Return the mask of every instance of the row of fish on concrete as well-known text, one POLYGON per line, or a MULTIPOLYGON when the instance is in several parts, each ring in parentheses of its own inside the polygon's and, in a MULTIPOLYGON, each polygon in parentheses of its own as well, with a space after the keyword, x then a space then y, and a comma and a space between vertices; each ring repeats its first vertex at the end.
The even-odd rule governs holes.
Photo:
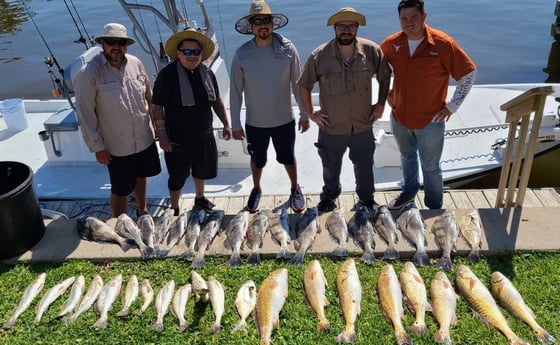
MULTIPOLYGON (((270 232, 273 241, 280 246, 276 259, 288 259, 291 264, 299 265, 303 263, 305 254, 312 246, 317 234, 321 232, 317 208, 309 207, 291 228, 286 209, 276 211, 262 210, 251 216, 248 211, 242 210, 233 217, 223 231, 221 222, 225 214, 221 209, 208 213, 196 207, 189 211, 185 212, 172 221, 172 210, 167 210, 155 220, 149 214, 139 217, 137 223, 124 213, 118 217, 114 228, 94 217, 88 217, 79 221, 79 230, 83 239, 117 242, 125 251, 135 244, 140 250, 142 258, 165 257, 183 239, 188 250, 182 255, 191 262, 191 267, 200 268, 204 266, 204 255, 216 236, 225 230, 224 247, 232 252, 227 266, 235 267, 242 264, 241 251, 246 246, 251 252, 245 262, 257 265, 261 260, 260 252, 266 233, 270 232), (289 251, 289 246, 293 241, 296 252, 293 256, 289 251)), ((368 265, 375 261, 374 249, 376 245, 374 237, 375 232, 388 244, 382 259, 391 260, 399 259, 399 253, 396 246, 399 240, 397 229, 401 231, 406 242, 417 248, 411 262, 418 266, 428 266, 430 262, 426 249, 425 223, 419 209, 411 205, 403 210, 395 221, 387 206, 381 206, 371 213, 367 207, 359 207, 347 223, 343 209, 337 209, 331 212, 326 219, 325 226, 331 237, 339 246, 330 254, 335 257, 348 257, 347 243, 350 237, 363 252, 361 260, 368 265)), ((449 271, 452 267, 451 252, 455 250, 459 233, 465 238, 471 249, 467 256, 473 263, 480 260, 479 249, 481 244, 482 230, 479 213, 475 210, 457 219, 454 210, 447 210, 436 218, 432 227, 436 242, 442 253, 436 267, 449 271)))
MULTIPOLYGON (((452 344, 450 327, 457 322, 456 312, 457 294, 444 271, 437 271, 429 283, 430 302, 427 297, 427 290, 422 278, 413 263, 406 261, 397 278, 393 265, 388 264, 383 267, 377 281, 377 293, 382 312, 392 325, 398 344, 412 344, 408 331, 425 335, 428 331, 425 321, 425 311, 431 311, 439 326, 433 338, 437 343, 452 344), (416 318, 407 331, 402 323, 404 316, 403 301, 416 318)), ((510 280, 498 271, 490 275, 490 291, 466 265, 460 265, 457 269, 455 279, 458 292, 485 323, 495 328, 507 338, 510 344, 528 344, 513 332, 497 303, 528 325, 542 344, 554 344, 557 340, 536 322, 534 314, 510 280)), ((237 293, 234 306, 240 318, 231 331, 246 330, 248 319, 252 314, 261 344, 270 344, 273 330, 279 327, 281 311, 288 296, 288 269, 279 268, 270 273, 260 285, 258 291, 254 282, 249 280, 242 284, 237 293)), ((70 295, 57 317, 68 323, 74 321, 94 304, 99 317, 92 327, 99 329, 108 328, 108 313, 120 293, 123 275, 119 274, 104 285, 100 276, 95 276, 86 294, 82 297, 85 285, 83 276, 69 278, 49 289, 37 305, 34 323, 38 324, 47 308, 72 285, 70 295)), ((198 303, 210 303, 215 318, 210 330, 214 333, 221 331, 225 305, 224 286, 211 275, 205 280, 195 271, 191 271, 191 281, 175 290, 175 281, 171 280, 161 287, 155 299, 154 307, 156 319, 152 329, 163 332, 163 321, 171 304, 171 312, 178 319, 180 332, 189 326, 185 312, 188 300, 194 295, 198 303)), ((336 278, 338 301, 345 327, 336 338, 336 342, 351 343, 356 339, 356 324, 361 311, 362 288, 354 259, 347 259, 338 268, 336 278)), ((325 314, 325 307, 330 304, 326 296, 327 281, 319 261, 313 259, 304 270, 303 283, 306 300, 318 319, 317 332, 332 328, 325 314)), ((142 300, 142 305, 136 314, 140 314, 147 309, 154 298, 154 292, 146 278, 140 286, 136 275, 129 278, 122 300, 122 309, 114 315, 122 317, 129 314, 131 305, 140 293, 142 300)), ((46 274, 42 272, 25 291, 16 310, 2 328, 9 329, 15 325, 17 319, 30 305, 43 288, 46 274)))

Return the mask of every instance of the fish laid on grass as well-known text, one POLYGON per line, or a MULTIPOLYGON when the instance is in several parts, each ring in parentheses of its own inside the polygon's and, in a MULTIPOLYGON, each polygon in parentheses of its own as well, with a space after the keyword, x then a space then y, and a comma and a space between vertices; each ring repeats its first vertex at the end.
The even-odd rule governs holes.
POLYGON ((153 218, 149 213, 141 216, 137 219, 137 224, 141 231, 141 237, 143 241, 148 247, 155 248, 155 240, 156 232, 155 223, 153 218))
POLYGON ((525 345, 529 344, 517 336, 511 329, 508 324, 506 319, 502 313, 488 289, 470 269, 464 265, 460 265, 457 269, 455 278, 457 287, 459 292, 465 299, 471 307, 482 319, 485 323, 490 325, 502 333, 508 340, 511 345, 525 345))
POLYGON ((409 328, 409 332, 424 334, 428 332, 428 331, 425 321, 425 313, 427 310, 431 311, 431 306, 428 304, 426 288, 423 280, 413 263, 407 260, 401 270, 399 276, 399 281, 403 294, 403 300, 405 304, 414 315, 415 319, 413 323, 409 328))
POLYGON ((199 237, 202 225, 206 216, 205 210, 199 207, 195 206, 191 211, 188 217, 184 236, 185 242, 187 249, 183 256, 186 259, 190 261, 193 259, 196 249, 197 242, 199 237))
POLYGON ((167 237, 165 243, 160 246, 159 255, 161 257, 166 257, 169 253, 175 246, 184 235, 186 230, 187 221, 190 215, 190 211, 181 214, 176 218, 168 232, 167 237))
POLYGON ((491 290, 492 294, 498 302, 501 305, 514 316, 527 324, 532 329, 533 333, 542 344, 552 344, 556 343, 556 339, 537 323, 534 313, 526 304, 522 296, 509 279, 499 272, 493 272, 491 275, 491 290))
POLYGON ((349 221, 348 224, 349 233, 352 238, 354 243, 358 247, 364 252, 361 259, 364 263, 369 264, 373 263, 375 260, 374 249, 375 245, 374 238, 374 229, 370 219, 371 219, 369 210, 364 206, 360 206, 349 221))
POLYGON ((321 229, 318 220, 318 211, 317 207, 308 207, 303 215, 297 221, 295 229, 295 245, 296 253, 289 262, 290 264, 297 265, 303 264, 304 257, 306 253, 312 246, 318 233, 320 233, 321 229))
POLYGON ((288 214, 286 208, 282 208, 279 213, 275 212, 270 215, 268 225, 268 229, 274 242, 280 246, 280 249, 276 256, 277 259, 289 259, 291 256, 289 252, 289 247, 288 247, 291 242, 290 230, 288 214))
POLYGON ((234 305, 237 312, 240 317, 240 321, 232 328, 231 333, 233 333, 239 330, 247 331, 247 319, 254 309, 256 304, 257 289, 255 284, 252 280, 248 280, 241 286, 237 293, 234 305))
POLYGON ((271 339, 273 328, 279 329, 280 323, 280 313, 287 298, 288 294, 288 270, 285 268, 279 268, 269 274, 264 280, 259 287, 254 312, 255 325, 259 336, 259 345, 270 345, 271 339))
POLYGON ((149 280, 145 278, 140 286, 140 290, 139 293, 141 298, 142 304, 139 310, 135 311, 137 315, 141 315, 149 306, 152 302, 154 298, 154 291, 150 284, 149 280))
POLYGON ((396 223, 390 211, 386 205, 381 205, 378 209, 375 215, 374 222, 374 229, 387 244, 388 246, 383 256, 383 260, 395 260, 399 259, 399 254, 396 246, 398 242, 397 228, 396 223))
POLYGON ((448 271, 452 269, 451 251, 456 252, 456 243, 459 233, 455 211, 451 210, 447 210, 441 215, 436 218, 432 227, 432 231, 435 237, 435 242, 442 252, 441 256, 436 265, 437 268, 448 271))
POLYGON ((404 312, 402 302, 402 293, 399 281, 392 265, 387 263, 382 269, 379 275, 377 283, 377 291, 383 315, 391 322, 393 327, 395 336, 399 345, 406 344, 413 344, 409 336, 403 326, 402 321, 404 317, 404 312))
POLYGON ((226 237, 223 244, 225 248, 232 251, 232 253, 228 263, 227 262, 227 267, 236 267, 240 266, 242 262, 240 255, 240 251, 243 246, 245 236, 247 232, 249 221, 249 212, 246 210, 241 210, 232 218, 227 227, 225 231, 226 237))
POLYGON ((337 208, 330 213, 325 222, 325 226, 329 233, 331 238, 339 245, 330 253, 331 256, 336 257, 348 257, 347 241, 348 243, 348 226, 346 221, 345 216, 344 210, 337 208))
POLYGON ((85 287, 85 279, 83 275, 80 275, 74 282, 71 289, 69 297, 65 303, 62 307, 56 318, 59 319, 74 310, 77 306, 79 302, 82 297, 85 287))
POLYGON ((214 314, 214 322, 211 327, 212 334, 218 333, 222 328, 221 324, 221 320, 224 313, 225 307, 225 294, 223 285, 213 276, 208 276, 207 280, 209 299, 213 314, 214 314))
POLYGON ((262 247, 264 238, 267 230, 268 224, 268 218, 272 211, 263 209, 254 214, 249 222, 249 223, 246 235, 245 244, 251 251, 247 259, 247 263, 252 264, 260 264, 261 260, 260 254, 260 250, 262 247))
POLYGON ((191 268, 201 268, 205 265, 205 260, 204 256, 206 251, 210 246, 214 239, 217 234, 220 233, 221 228, 221 224, 224 214, 224 210, 213 210, 207 217, 202 225, 197 243, 197 251, 196 255, 191 264, 191 268))
POLYGON ((174 280, 170 280, 160 289, 156 297, 154 307, 155 312, 156 316, 156 321, 153 326, 153 329, 159 332, 163 331, 164 327, 164 317, 168 312, 171 301, 174 295, 175 284, 174 280))
POLYGON ((99 219, 94 217, 87 217, 77 219, 77 229, 82 239, 91 241, 110 242, 119 244, 123 251, 127 251, 135 245, 134 241, 128 239, 118 234, 111 226, 99 219))
POLYGON ((337 269, 336 284, 339 302, 345 325, 343 331, 337 336, 336 341, 339 342, 350 343, 356 338, 355 325, 356 321, 361 312, 361 305, 362 289, 361 284, 355 264, 354 259, 348 259, 337 269))
POLYGON ((192 292, 192 287, 190 283, 187 283, 179 288, 175 293, 172 302, 172 306, 171 311, 174 316, 178 319, 179 325, 179 329, 182 333, 189 325, 189 322, 185 319, 186 310, 186 306, 192 292))
POLYGON ((416 247, 416 251, 411 261, 417 266, 429 266, 430 263, 426 248, 427 243, 425 235, 425 224, 418 208, 415 207, 413 203, 409 203, 410 206, 405 206, 405 209, 397 219, 397 226, 403 234, 406 241, 411 245, 416 247))
POLYGON ((465 239, 469 245, 471 249, 467 256, 467 259, 474 263, 480 262, 480 253, 479 253, 481 245, 482 231, 481 223, 479 214, 476 209, 460 217, 458 223, 459 228, 462 235, 465 239))
POLYGON ((433 277, 430 284, 430 293, 432 308, 432 312, 439 325, 439 328, 434 335, 434 340, 438 343, 449 345, 451 344, 450 330, 450 326, 457 323, 456 311, 457 297, 454 289, 446 274, 439 270, 433 277))
POLYGON ((34 280, 26 289, 23 294, 22 298, 21 298, 15 311, 9 319, 9 320, 5 322, 2 328, 5 330, 12 328, 15 324, 18 318, 22 313, 26 311, 34 299, 43 289, 46 277, 46 273, 40 273, 34 280))
POLYGON ((159 248, 163 243, 169 230, 173 220, 174 211, 172 208, 168 208, 163 212, 161 216, 158 217, 154 220, 155 224, 155 234, 154 238, 155 244, 155 248, 159 248))
POLYGON ((42 298, 37 306, 36 311, 36 315, 34 321, 35 325, 36 324, 40 323, 41 318, 43 314, 54 301, 59 297, 74 283, 75 277, 70 277, 52 287, 42 298))
POLYGON ((139 292, 139 282, 137 276, 133 273, 129 278, 125 291, 122 298, 122 309, 114 315, 120 317, 128 316, 130 308, 132 304, 138 296, 139 292))
POLYGON ((209 288, 206 280, 204 280, 194 269, 191 273, 191 282, 192 290, 196 297, 196 302, 201 302, 206 303, 209 299, 209 288))
POLYGON ((62 320, 66 323, 70 323, 75 321, 81 314, 89 309, 97 299, 99 296, 103 287, 103 281, 100 275, 96 275, 93 279, 86 293, 83 297, 72 315, 62 320))
POLYGON ((118 274, 108 282, 103 287, 96 302, 96 309, 99 313, 99 317, 97 321, 93 324, 93 328, 98 329, 106 329, 108 325, 108 313, 111 309, 113 304, 117 298, 120 292, 122 284, 122 274, 118 274))
POLYGON ((317 316, 318 317, 317 332, 320 332, 325 329, 330 329, 330 323, 326 317, 324 307, 330 304, 325 294, 326 288, 328 285, 322 268, 318 260, 314 260, 309 263, 304 272, 303 277, 303 281, 306 300, 317 316))
POLYGON ((128 239, 133 240, 138 247, 141 253, 141 257, 144 259, 148 259, 157 256, 155 249, 146 245, 143 241, 141 231, 136 224, 126 213, 122 213, 117 219, 115 226, 115 231, 121 236, 128 239))

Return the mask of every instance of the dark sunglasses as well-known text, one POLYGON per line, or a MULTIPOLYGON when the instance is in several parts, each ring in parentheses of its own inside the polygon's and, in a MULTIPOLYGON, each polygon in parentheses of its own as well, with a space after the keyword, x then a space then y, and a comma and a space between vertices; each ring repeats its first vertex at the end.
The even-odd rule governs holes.
POLYGON ((272 23, 272 17, 266 17, 264 18, 255 18, 251 20, 251 23, 254 25, 267 25, 271 23, 272 23))
POLYGON ((180 49, 183 55, 187 56, 191 56, 191 55, 195 56, 199 56, 201 53, 202 52, 201 49, 180 49))
POLYGON ((121 39, 117 39, 105 38, 104 41, 104 43, 111 46, 118 45, 122 47, 126 46, 127 44, 127 40, 121 39))

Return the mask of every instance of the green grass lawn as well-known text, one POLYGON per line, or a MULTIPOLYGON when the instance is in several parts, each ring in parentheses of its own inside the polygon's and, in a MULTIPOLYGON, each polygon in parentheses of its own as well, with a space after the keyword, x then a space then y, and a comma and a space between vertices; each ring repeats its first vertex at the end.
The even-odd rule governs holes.
MULTIPOLYGON (((141 304, 140 297, 134 302, 129 317, 119 319, 113 315, 121 308, 121 296, 117 299, 109 315, 109 328, 97 331, 91 327, 98 317, 91 307, 72 324, 67 325, 54 318, 68 297, 70 289, 50 306, 39 325, 34 325, 35 307, 49 288, 66 278, 83 274, 86 279, 86 290, 96 272, 100 274, 105 282, 121 272, 123 276, 122 296, 129 276, 136 273, 140 282, 148 277, 156 294, 168 280, 175 279, 176 288, 188 282, 190 277, 189 263, 180 259, 168 259, 145 261, 116 261, 95 264, 87 261, 69 261, 57 264, 49 263, 24 263, 13 266, 0 265, 0 323, 4 323, 15 310, 24 290, 40 272, 47 272, 45 288, 18 320, 12 329, 0 332, 0 344, 258 344, 258 337, 251 317, 247 334, 239 331, 233 335, 229 332, 239 319, 233 304, 238 289, 247 279, 253 279, 258 286, 269 273, 279 267, 287 267, 289 272, 289 296, 280 315, 281 327, 273 332, 271 344, 333 344, 344 325, 338 306, 335 282, 336 271, 342 262, 325 257, 308 256, 303 266, 296 267, 266 258, 260 266, 245 265, 234 269, 225 268, 226 257, 208 257, 205 268, 198 271, 204 278, 213 274, 226 288, 225 314, 222 320, 223 331, 215 335, 210 332, 213 317, 210 306, 194 308, 194 298, 187 305, 187 319, 192 323, 184 333, 179 332, 177 320, 169 313, 165 318, 163 332, 159 333, 151 329, 156 318, 152 307, 139 317, 133 313, 141 304), (327 297, 331 303, 325 310, 333 328, 322 333, 316 333, 317 318, 305 302, 302 277, 305 266, 313 258, 319 258, 328 282, 327 297)), ((463 258, 454 258, 454 269, 461 263, 468 265, 488 287, 491 272, 500 271, 510 279, 536 314, 537 321, 556 338, 560 338, 560 253, 533 252, 489 257, 477 264, 471 264, 463 258)), ((363 265, 356 256, 358 270, 363 289, 362 312, 356 323, 357 338, 354 344, 396 344, 391 325, 382 315, 376 291, 376 283, 379 272, 386 263, 380 260, 371 266, 363 265)), ((451 329, 453 344, 508 344, 506 338, 488 326, 472 313, 465 300, 460 299, 457 306, 458 324, 451 329)), ((521 337, 532 344, 538 343, 529 328, 503 310, 512 329, 521 337)), ((410 334, 415 344, 434 344, 433 337, 438 325, 430 313, 426 318, 429 334, 424 335, 410 334)), ((427 287, 436 270, 432 267, 423 267, 418 269, 427 287)), ((407 329, 413 320, 413 316, 406 310, 404 324, 407 329)), ((401 261, 393 263, 398 274, 402 266, 401 261)), ((455 271, 447 273, 450 280, 454 281, 455 271)))

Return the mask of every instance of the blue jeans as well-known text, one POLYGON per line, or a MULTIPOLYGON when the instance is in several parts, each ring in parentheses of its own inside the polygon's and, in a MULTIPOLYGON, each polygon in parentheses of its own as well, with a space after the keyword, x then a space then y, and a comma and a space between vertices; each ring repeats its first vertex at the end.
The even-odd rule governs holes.
POLYGON ((441 123, 430 122, 427 126, 421 129, 409 129, 399 123, 391 115, 391 127, 399 149, 401 157, 401 164, 403 172, 403 183, 402 190, 406 195, 415 196, 420 187, 418 158, 420 158, 420 163, 422 170, 425 196, 424 200, 427 207, 431 209, 441 209, 443 202, 443 182, 440 161, 443 149, 445 124, 441 123))

